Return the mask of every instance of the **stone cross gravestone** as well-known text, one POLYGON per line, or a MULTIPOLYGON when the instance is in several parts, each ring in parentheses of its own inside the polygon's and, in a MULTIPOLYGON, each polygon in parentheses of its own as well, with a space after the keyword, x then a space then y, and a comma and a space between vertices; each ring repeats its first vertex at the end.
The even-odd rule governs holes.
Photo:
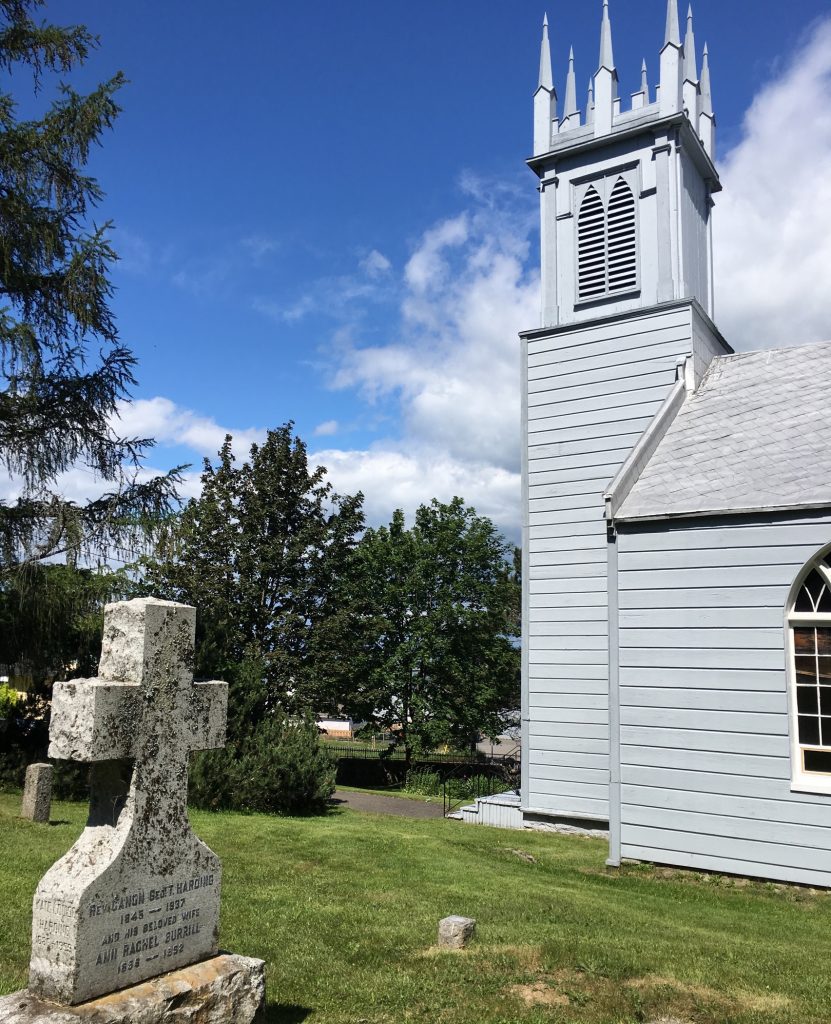
POLYGON ((195 609, 149 598, 107 605, 99 678, 55 684, 53 694, 49 757, 91 763, 91 795, 88 825, 73 848, 44 875, 34 897, 29 991, 42 998, 68 1004, 79 1003, 212 956, 217 952, 221 868, 219 858, 192 833, 186 811, 189 753, 225 745, 227 685, 219 682, 193 683, 191 671, 195 629, 195 609))

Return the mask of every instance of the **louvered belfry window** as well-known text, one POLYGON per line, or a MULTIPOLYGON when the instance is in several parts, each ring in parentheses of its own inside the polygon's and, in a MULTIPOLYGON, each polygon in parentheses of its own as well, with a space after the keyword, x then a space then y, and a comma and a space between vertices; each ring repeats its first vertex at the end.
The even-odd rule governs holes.
POLYGON ((577 257, 578 301, 585 302, 635 290, 638 284, 636 207, 634 192, 622 174, 593 183, 587 190, 580 205, 577 221, 577 257))

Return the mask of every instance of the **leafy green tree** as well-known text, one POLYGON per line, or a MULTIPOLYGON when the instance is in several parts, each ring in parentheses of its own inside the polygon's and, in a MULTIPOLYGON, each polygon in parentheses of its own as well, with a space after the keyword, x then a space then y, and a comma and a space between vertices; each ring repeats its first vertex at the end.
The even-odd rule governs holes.
MULTIPOLYGON (((19 118, 13 94, 0 91, 0 465, 19 483, 17 500, 0 502, 0 581, 18 569, 63 555, 71 562, 83 554, 129 549, 139 529, 169 513, 175 502, 178 473, 139 482, 134 472, 152 441, 121 436, 114 425, 117 407, 134 383, 134 357, 120 341, 109 303, 113 291, 108 274, 116 257, 107 237, 109 224, 96 224, 91 215, 103 196, 97 181, 84 172, 92 146, 99 144, 119 112, 115 97, 125 80, 120 72, 84 96, 67 84, 57 84, 57 95, 37 119, 19 118), (60 474, 76 466, 87 467, 104 483, 105 495, 81 505, 63 499, 58 486, 60 474)), ((84 62, 97 40, 83 26, 65 27, 37 23, 33 17, 44 0, 0 0, 0 65, 16 84, 24 81, 21 71, 30 70, 35 94, 84 62)))
POLYGON ((362 496, 337 496, 325 478, 324 468, 309 468, 306 447, 290 423, 269 432, 263 444, 251 446, 249 459, 240 465, 235 463, 231 437, 226 438, 215 465, 205 460, 200 497, 191 501, 168 530, 154 558, 143 561, 143 585, 152 592, 197 606, 197 676, 226 678, 231 685, 230 720, 232 737, 279 707, 293 712, 306 708, 325 711, 351 669, 335 648, 347 617, 339 601, 341 577, 349 570, 358 534, 363 527, 362 496), (260 665, 262 678, 253 679, 240 666, 260 665))
POLYGON ((413 527, 407 530, 402 511, 396 511, 388 527, 367 530, 357 552, 357 569, 349 584, 355 588, 350 600, 355 687, 343 700, 349 713, 394 733, 409 762, 414 752, 444 743, 467 744, 481 732, 495 737, 504 728, 507 714, 519 705, 519 652, 516 640, 519 616, 520 592, 514 549, 498 534, 490 519, 479 516, 458 497, 446 505, 435 500, 417 510, 413 527))

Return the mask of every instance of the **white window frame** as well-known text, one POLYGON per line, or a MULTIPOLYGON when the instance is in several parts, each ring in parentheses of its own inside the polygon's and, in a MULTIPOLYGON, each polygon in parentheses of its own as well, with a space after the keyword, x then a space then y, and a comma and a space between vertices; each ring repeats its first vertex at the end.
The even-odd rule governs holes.
POLYGON ((641 291, 640 196, 640 165, 636 163, 605 170, 601 173, 573 181, 572 210, 574 229, 573 254, 574 309, 579 309, 626 299, 637 296, 641 291), (635 241, 635 283, 631 288, 603 292, 584 299, 580 297, 580 260, 579 237, 580 215, 582 204, 589 190, 594 187, 601 199, 607 224, 609 211, 608 206, 611 193, 620 177, 631 190, 634 201, 635 241))
POLYGON ((821 794, 831 794, 831 773, 805 772, 803 754, 804 750, 818 750, 831 752, 831 745, 821 746, 800 743, 797 698, 796 654, 794 636, 794 628, 824 626, 831 629, 831 612, 821 613, 798 612, 794 607, 810 574, 815 570, 823 578, 831 591, 831 571, 825 564, 825 560, 831 552, 831 548, 826 548, 811 560, 800 573, 789 597, 785 620, 785 638, 786 642, 791 754, 791 791, 821 794))

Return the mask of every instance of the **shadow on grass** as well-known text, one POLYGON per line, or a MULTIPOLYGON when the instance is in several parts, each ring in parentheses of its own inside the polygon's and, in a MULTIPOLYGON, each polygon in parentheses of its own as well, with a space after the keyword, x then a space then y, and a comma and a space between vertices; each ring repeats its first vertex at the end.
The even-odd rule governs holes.
POLYGON ((262 1018, 262 1024, 300 1024, 313 1013, 312 1009, 298 1005, 286 1004, 268 1004, 262 1018))

